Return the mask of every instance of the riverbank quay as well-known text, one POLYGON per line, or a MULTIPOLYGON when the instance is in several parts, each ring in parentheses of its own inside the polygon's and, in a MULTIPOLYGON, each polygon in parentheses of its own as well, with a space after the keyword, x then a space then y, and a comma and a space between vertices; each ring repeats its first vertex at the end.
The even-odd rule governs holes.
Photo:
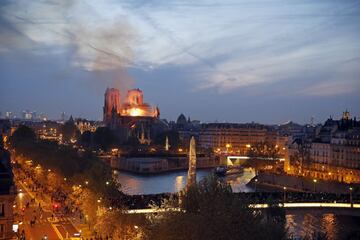
MULTIPOLYGON (((350 194, 321 193, 319 193, 286 191, 282 190, 283 191, 260 192, 232 193, 250 204, 270 204, 268 203, 281 204, 284 202, 291 203, 321 203, 328 204, 326 203, 349 204, 360 204, 360 194, 355 193, 350 196, 350 194)), ((161 193, 163 194, 139 195, 123 195, 122 199, 113 200, 111 204, 115 207, 131 210, 136 209, 149 209, 155 207, 162 207, 162 204, 170 199, 176 202, 180 198, 178 193, 170 194, 172 193, 161 193)))
POLYGON ((351 191, 353 195, 360 190, 360 184, 349 184, 331 181, 327 181, 323 180, 306 178, 306 177, 282 174, 263 172, 259 172, 247 185, 257 189, 259 191, 281 191, 285 187, 287 191, 300 192, 330 193, 339 194, 347 194, 349 195, 351 191))

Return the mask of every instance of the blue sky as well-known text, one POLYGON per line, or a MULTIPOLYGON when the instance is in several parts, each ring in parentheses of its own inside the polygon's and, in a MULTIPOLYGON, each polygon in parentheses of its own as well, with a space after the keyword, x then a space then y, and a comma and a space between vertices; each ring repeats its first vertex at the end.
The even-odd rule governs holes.
POLYGON ((203 0, 199 1, 128 1, 102 0, 74 1, 68 0, 36 1, 15 0, 0 2, 0 70, 1 74, 0 111, 18 111, 28 109, 46 113, 55 119, 62 112, 92 119, 101 119, 103 96, 106 87, 114 86, 123 89, 138 87, 144 91, 146 101, 159 106, 163 118, 174 119, 181 113, 203 121, 211 121, 279 123, 289 120, 308 122, 312 116, 318 122, 324 121, 330 114, 337 117, 347 108, 354 115, 360 116, 360 1, 278 1, 274 0, 224 1, 203 0))

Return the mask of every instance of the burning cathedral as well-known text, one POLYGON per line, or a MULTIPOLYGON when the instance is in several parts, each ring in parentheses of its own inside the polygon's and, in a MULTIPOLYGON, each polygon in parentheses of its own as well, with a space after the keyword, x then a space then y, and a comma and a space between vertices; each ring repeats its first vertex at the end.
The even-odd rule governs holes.
POLYGON ((141 144, 150 144, 153 138, 160 132, 167 128, 167 124, 159 119, 160 113, 159 108, 150 105, 144 102, 143 93, 140 89, 132 89, 127 92, 126 96, 122 100, 119 89, 113 88, 107 88, 105 94, 105 98, 103 110, 103 120, 106 125, 116 132, 119 138, 122 142, 126 142, 130 138, 137 138, 141 144))

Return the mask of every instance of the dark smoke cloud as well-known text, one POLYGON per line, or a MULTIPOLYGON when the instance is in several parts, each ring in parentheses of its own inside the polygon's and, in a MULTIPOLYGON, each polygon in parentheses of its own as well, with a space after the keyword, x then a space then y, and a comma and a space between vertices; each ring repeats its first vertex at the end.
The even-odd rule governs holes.
MULTIPOLYGON (((123 88, 127 88, 132 86, 134 82, 131 77, 127 74, 126 69, 133 64, 133 45, 136 35, 134 30, 126 20, 120 13, 114 14, 110 17, 101 13, 87 1, 65 1, 61 0, 51 1, 41 1, 37 2, 17 0, 0 5, 0 27, 1 45, 0 52, 25 49, 34 54, 40 55, 57 54, 63 54, 70 63, 74 66, 92 72, 99 77, 103 76, 100 71, 110 71, 114 79, 106 81, 108 85, 112 85, 123 88)), ((57 72, 53 75, 65 75, 57 72)), ((62 68, 62 72, 67 71, 62 68)))

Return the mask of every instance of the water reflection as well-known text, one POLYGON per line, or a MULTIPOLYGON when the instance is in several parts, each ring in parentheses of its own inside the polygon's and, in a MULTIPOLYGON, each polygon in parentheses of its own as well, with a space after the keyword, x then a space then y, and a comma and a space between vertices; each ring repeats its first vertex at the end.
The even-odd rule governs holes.
MULTIPOLYGON (((303 211, 299 210, 291 214, 286 214, 286 224, 289 234, 295 238, 302 237, 308 237, 310 240, 314 233, 319 232, 326 232, 328 239, 342 239, 351 232, 360 229, 360 221, 358 217, 338 216, 331 213, 323 214, 312 211, 303 211)), ((183 189, 186 185, 187 171, 174 172, 157 175, 150 175, 146 176, 133 174, 125 172, 117 171, 118 180, 121 185, 121 190, 128 194, 148 194, 168 192, 177 192, 183 189)), ((256 173, 251 169, 245 169, 244 173, 237 175, 230 175, 225 178, 230 184, 232 188, 235 192, 242 192, 253 191, 249 188, 246 185, 256 173)), ((197 170, 197 182, 212 172, 210 170, 197 170)))
POLYGON ((185 177, 182 175, 180 175, 176 177, 175 180, 174 188, 175 192, 178 192, 182 190, 184 185, 186 184, 185 177))
POLYGON ((307 239, 311 239, 316 234, 326 234, 326 239, 332 240, 341 239, 348 239, 347 236, 355 231, 359 231, 360 227, 360 218, 356 217, 336 215, 332 213, 327 213, 323 214, 315 211, 310 211, 300 210, 292 214, 286 214, 286 226, 288 230, 290 237, 299 237, 307 239))
MULTIPOLYGON (((139 175, 120 171, 116 172, 118 182, 121 184, 121 190, 126 193, 131 195, 140 194, 152 194, 168 192, 177 192, 181 190, 185 187, 186 183, 187 175, 187 171, 170 172, 165 174, 147 175, 139 175)), ((228 181, 235 192, 246 192, 253 190, 245 185, 256 175, 253 169, 245 169, 243 173, 238 175, 233 175, 226 177, 227 182, 228 181)), ((213 171, 211 170, 197 170, 197 181, 199 181, 205 177, 213 171)))
POLYGON ((322 218, 321 225, 321 229, 327 234, 328 240, 331 240, 336 239, 337 233, 337 224, 335 215, 331 213, 327 214, 324 214, 322 218))

